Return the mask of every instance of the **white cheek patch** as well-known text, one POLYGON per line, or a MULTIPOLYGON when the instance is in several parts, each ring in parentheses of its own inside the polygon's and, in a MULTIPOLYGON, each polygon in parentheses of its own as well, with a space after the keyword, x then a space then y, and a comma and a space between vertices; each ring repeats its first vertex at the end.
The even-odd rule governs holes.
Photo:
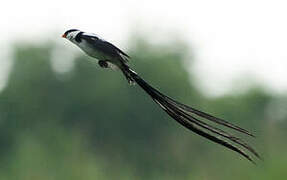
POLYGON ((81 32, 82 31, 74 31, 72 32, 67 35, 68 40, 69 39, 70 40, 74 40, 77 34, 81 32))

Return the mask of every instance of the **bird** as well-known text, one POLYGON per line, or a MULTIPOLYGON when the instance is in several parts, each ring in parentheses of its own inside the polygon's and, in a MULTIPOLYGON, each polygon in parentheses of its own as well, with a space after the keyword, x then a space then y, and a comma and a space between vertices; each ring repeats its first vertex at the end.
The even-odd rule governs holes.
POLYGON ((184 127, 201 136, 213 142, 221 145, 235 152, 249 160, 251 162, 255 164, 254 160, 251 156, 251 154, 260 159, 262 158, 253 147, 240 138, 218 127, 206 122, 209 121, 219 125, 249 136, 255 137, 251 132, 225 120, 216 117, 212 115, 196 109, 185 104, 181 103, 166 95, 165 95, 155 88, 153 87, 137 74, 134 70, 129 67, 128 62, 131 57, 113 44, 101 38, 97 34, 85 32, 77 29, 70 29, 65 31, 62 37, 68 40, 77 46, 89 56, 98 60, 98 65, 102 68, 107 68, 118 69, 123 73, 129 84, 137 84, 149 95, 156 104, 172 118, 184 127), (205 122, 201 119, 207 120, 205 122))

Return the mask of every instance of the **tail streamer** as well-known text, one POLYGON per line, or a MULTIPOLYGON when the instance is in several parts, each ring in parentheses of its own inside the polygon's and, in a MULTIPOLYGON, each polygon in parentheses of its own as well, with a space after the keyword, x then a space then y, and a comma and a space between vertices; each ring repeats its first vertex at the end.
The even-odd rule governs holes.
POLYGON ((156 103, 171 117, 179 123, 193 132, 227 148, 238 153, 250 161, 255 164, 254 160, 241 148, 245 149, 258 158, 261 159, 260 155, 249 145, 241 139, 227 132, 198 119, 194 116, 197 116, 218 124, 229 128, 241 133, 254 137, 250 132, 231 123, 203 112, 181 103, 163 94, 154 88, 150 85, 144 80, 134 71, 127 67, 124 73, 129 75, 152 99, 156 103), (234 144, 240 146, 238 147, 234 145, 234 144), (214 134, 219 135, 216 137, 214 134), (230 143, 230 141, 234 143, 235 144, 230 143))

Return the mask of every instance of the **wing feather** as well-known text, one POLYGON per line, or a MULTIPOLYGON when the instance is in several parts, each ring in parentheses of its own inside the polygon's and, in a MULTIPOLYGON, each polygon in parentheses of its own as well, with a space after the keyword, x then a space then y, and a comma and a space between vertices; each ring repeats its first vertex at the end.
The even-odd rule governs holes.
POLYGON ((85 40, 91 44, 96 48, 102 52, 112 57, 115 57, 120 59, 124 61, 124 62, 128 62, 128 58, 131 58, 127 54, 117 47, 111 43, 108 42, 104 40, 99 38, 95 35, 89 35, 83 34, 82 33, 81 38, 85 40))

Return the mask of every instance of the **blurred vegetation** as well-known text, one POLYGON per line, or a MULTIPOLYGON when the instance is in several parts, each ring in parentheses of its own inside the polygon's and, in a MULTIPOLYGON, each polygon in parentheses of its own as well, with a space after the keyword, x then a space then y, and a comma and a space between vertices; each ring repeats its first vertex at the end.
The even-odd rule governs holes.
POLYGON ((189 48, 182 42, 174 42, 170 45, 149 46, 149 42, 139 39, 132 43, 131 48, 128 53, 132 58, 130 64, 142 77, 164 93, 192 106, 221 117, 250 130, 257 135, 256 139, 249 139, 265 159, 255 166, 235 153, 195 135, 178 124, 170 118, 137 86, 129 86, 124 77, 119 72, 101 69, 86 56, 80 56, 76 58, 74 67, 71 71, 60 74, 55 72, 51 65, 51 54, 56 48, 54 44, 39 45, 21 44, 15 47, 14 62, 7 86, 0 94, 0 179, 22 180, 81 179, 211 179, 261 179, 287 179, 287 146, 285 142, 287 122, 287 97, 269 94, 259 87, 254 87, 244 93, 227 95, 216 98, 208 98, 196 89, 197 82, 192 79, 185 66, 193 63, 183 59, 190 54, 189 48))

